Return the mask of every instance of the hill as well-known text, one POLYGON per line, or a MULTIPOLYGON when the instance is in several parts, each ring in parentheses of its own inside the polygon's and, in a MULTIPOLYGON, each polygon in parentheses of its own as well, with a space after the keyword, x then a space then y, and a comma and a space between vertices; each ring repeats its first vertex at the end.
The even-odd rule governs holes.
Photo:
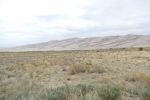
POLYGON ((99 37, 81 38, 73 38, 61 40, 54 40, 42 43, 26 45, 24 46, 17 47, 6 49, 4 50, 17 51, 43 51, 52 50, 56 51, 67 50, 85 50, 100 49, 117 48, 121 48, 138 47, 150 47, 150 35, 126 35, 124 36, 111 36, 99 37))

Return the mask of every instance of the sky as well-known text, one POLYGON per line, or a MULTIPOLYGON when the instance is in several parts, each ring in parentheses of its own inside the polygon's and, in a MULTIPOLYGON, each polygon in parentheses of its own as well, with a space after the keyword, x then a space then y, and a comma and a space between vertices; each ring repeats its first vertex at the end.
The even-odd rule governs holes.
POLYGON ((0 0, 0 48, 4 48, 22 45, 43 42, 53 40, 59 40, 68 38, 81 37, 85 37, 106 36, 115 35, 138 34, 150 34, 150 0, 0 0))

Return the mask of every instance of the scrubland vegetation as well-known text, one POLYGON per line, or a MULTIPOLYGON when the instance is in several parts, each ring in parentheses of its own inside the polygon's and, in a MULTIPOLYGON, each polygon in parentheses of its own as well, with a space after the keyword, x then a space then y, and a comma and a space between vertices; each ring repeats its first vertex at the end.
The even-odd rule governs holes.
POLYGON ((71 51, 62 51, 56 52, 52 51, 26 52, 1 52, 0 55, 0 100, 150 100, 150 48, 125 48, 121 49, 97 50, 71 51))

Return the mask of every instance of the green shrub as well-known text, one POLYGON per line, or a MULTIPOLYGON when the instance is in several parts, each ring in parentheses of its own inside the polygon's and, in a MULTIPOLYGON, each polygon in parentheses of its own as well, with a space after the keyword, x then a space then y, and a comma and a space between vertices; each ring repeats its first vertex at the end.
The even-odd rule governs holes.
MULTIPOLYGON (((117 100, 120 95, 120 88, 117 86, 105 86, 100 88, 96 91, 96 88, 98 88, 93 85, 85 84, 79 84, 79 85, 71 87, 72 86, 64 86, 56 88, 41 91, 37 90, 40 89, 36 87, 34 88, 26 88, 22 89, 14 94, 8 95, 6 99, 5 97, 4 100, 100 100, 101 97, 104 100, 117 100)), ((149 99, 145 99, 143 100, 147 100, 149 99)))
POLYGON ((99 100, 98 96, 96 94, 95 87, 93 85, 85 84, 78 84, 75 88, 74 90, 76 91, 77 100, 99 100))
POLYGON ((142 92, 142 100, 150 100, 150 87, 146 88, 144 88, 144 90, 142 92))
POLYGON ((78 84, 76 87, 77 91, 79 91, 80 92, 82 96, 84 96, 88 93, 94 90, 94 86, 85 84, 78 84))
POLYGON ((48 100, 69 100, 67 99, 70 93, 69 91, 69 87, 65 86, 61 87, 59 87, 55 89, 51 89, 47 91, 47 94, 48 100))
POLYGON ((39 94, 34 91, 27 89, 22 91, 15 93, 17 94, 11 94, 4 98, 6 99, 3 100, 41 100, 41 97, 38 95, 39 94))
POLYGON ((107 85, 103 86, 98 89, 97 90, 99 97, 100 97, 104 100, 116 100, 120 97, 121 93, 120 87, 116 85, 107 85))

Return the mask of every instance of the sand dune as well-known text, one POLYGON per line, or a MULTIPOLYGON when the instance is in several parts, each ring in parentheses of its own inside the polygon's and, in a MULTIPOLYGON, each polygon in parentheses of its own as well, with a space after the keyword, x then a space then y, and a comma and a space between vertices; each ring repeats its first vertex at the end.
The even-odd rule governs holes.
POLYGON ((100 37, 82 38, 73 38, 62 40, 55 40, 42 43, 36 44, 28 45, 17 47, 6 49, 4 50, 17 51, 35 51, 56 50, 56 51, 63 50, 84 50, 99 49, 116 48, 136 47, 150 47, 150 35, 127 35, 123 36, 112 36, 100 37))

